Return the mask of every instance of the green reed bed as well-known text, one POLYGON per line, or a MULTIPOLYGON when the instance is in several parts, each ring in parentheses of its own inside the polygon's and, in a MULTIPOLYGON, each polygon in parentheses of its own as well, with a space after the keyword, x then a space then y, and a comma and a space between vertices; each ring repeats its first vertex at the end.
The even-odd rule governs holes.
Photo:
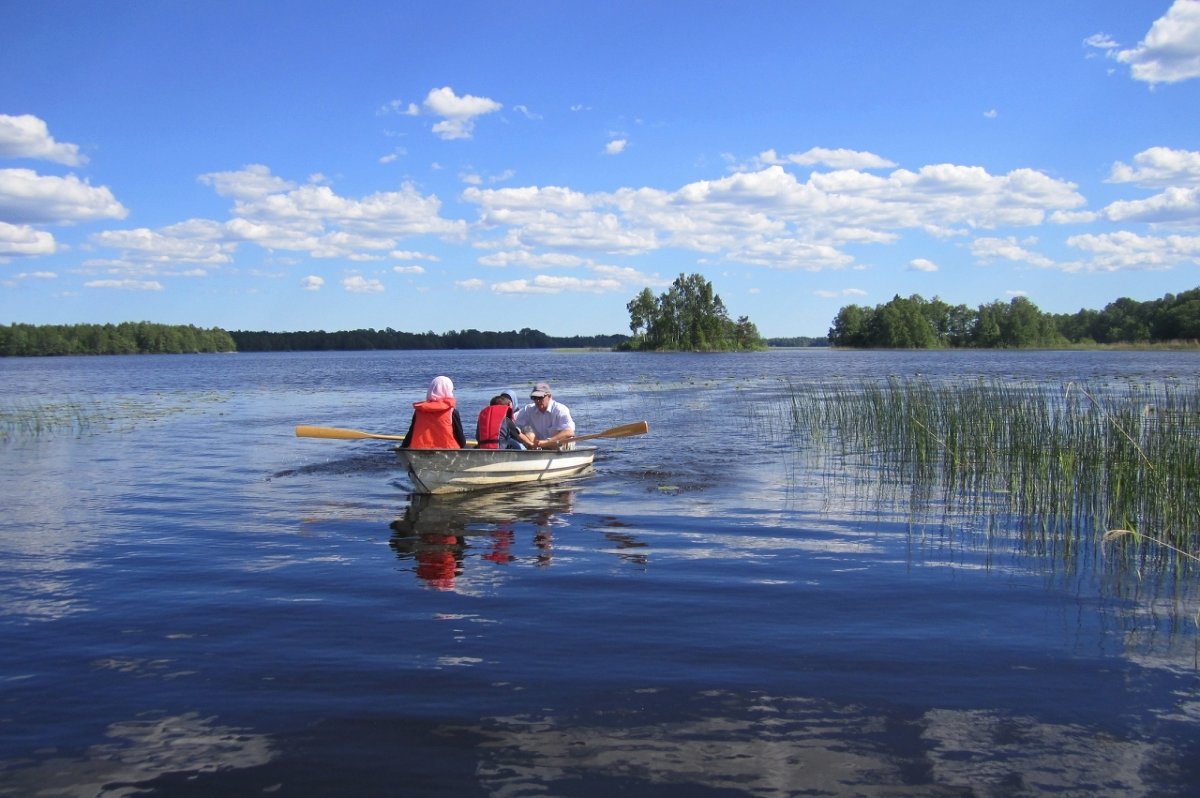
POLYGON ((985 495, 1006 497, 1008 508, 1023 518, 1025 534, 1055 538, 1055 544, 1068 553, 1080 535, 1097 531, 1142 553, 1157 549, 1200 561, 1200 414, 1200 389, 1196 386, 1111 384, 1092 386, 1079 384, 1051 385, 981 381, 962 384, 946 381, 891 378, 885 381, 817 386, 789 386, 790 417, 800 443, 815 455, 834 455, 868 464, 881 480, 911 484, 926 496, 939 492, 945 503, 963 507, 985 495))
POLYGON ((76 435, 82 434, 90 428, 94 414, 79 403, 71 401, 54 402, 26 402, 0 407, 0 442, 6 442, 21 438, 34 438, 54 434, 66 433, 76 435))

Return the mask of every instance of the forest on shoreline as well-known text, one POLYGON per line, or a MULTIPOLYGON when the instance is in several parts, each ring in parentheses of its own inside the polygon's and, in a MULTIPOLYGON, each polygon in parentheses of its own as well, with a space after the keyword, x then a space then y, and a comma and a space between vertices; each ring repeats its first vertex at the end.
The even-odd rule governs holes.
MULTIPOLYGON (((859 348, 1060 348, 1178 346, 1195 348, 1200 340, 1200 288, 1144 302, 1121 297, 1100 310, 1083 309, 1073 314, 1044 314, 1028 299, 1020 296, 1006 303, 997 301, 971 309, 964 305, 951 306, 936 297, 930 301, 919 296, 899 297, 873 308, 851 305, 840 309, 827 338, 794 337, 765 339, 771 347, 837 346, 859 348)), ((531 329, 503 332, 473 330, 415 333, 392 330, 311 331, 293 332, 239 331, 145 322, 125 322, 117 324, 33 325, 25 324, 0 325, 0 357, 112 354, 185 354, 189 353, 465 349, 617 349, 634 339, 626 334, 556 337, 531 329)), ((653 295, 641 298, 644 311, 657 309, 653 295)), ((757 334, 750 324, 744 332, 757 334)))
POLYGON ((898 295, 886 303, 870 308, 850 304, 839 311, 829 332, 830 345, 855 348, 1039 348, 1139 345, 1200 341, 1200 288, 1143 302, 1121 297, 1101 310, 1082 309, 1074 314, 1045 314, 1027 297, 1016 297, 1007 303, 996 301, 972 309, 964 305, 952 306, 935 297, 929 301, 917 294, 904 299, 898 295))

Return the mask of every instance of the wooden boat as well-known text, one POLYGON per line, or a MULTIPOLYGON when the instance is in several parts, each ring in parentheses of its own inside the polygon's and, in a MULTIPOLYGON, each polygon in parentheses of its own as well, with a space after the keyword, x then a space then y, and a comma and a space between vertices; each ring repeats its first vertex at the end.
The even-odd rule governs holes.
POLYGON ((455 449, 406 449, 397 447, 396 454, 405 467, 417 493, 426 494, 460 493, 505 486, 552 482, 591 472, 596 447, 582 447, 560 450, 455 449))

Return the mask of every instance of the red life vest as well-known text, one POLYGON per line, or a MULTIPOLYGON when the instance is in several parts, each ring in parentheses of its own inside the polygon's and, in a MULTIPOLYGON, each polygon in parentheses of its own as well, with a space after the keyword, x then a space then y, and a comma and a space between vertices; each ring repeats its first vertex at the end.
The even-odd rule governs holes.
POLYGON ((509 416, 510 408, 506 405, 489 405, 480 412, 477 423, 476 435, 478 448, 485 449, 499 449, 500 433, 504 420, 509 416))
POLYGON ((409 449, 461 448, 454 436, 453 411, 457 403, 453 397, 438 400, 413 403, 415 412, 409 449))

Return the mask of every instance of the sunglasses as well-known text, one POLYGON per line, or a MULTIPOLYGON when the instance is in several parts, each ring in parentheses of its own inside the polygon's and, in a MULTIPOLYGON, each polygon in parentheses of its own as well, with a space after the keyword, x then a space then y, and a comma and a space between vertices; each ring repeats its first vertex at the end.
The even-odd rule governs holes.
POLYGON ((547 395, 543 395, 541 396, 530 396, 530 400, 536 402, 550 397, 547 395))

